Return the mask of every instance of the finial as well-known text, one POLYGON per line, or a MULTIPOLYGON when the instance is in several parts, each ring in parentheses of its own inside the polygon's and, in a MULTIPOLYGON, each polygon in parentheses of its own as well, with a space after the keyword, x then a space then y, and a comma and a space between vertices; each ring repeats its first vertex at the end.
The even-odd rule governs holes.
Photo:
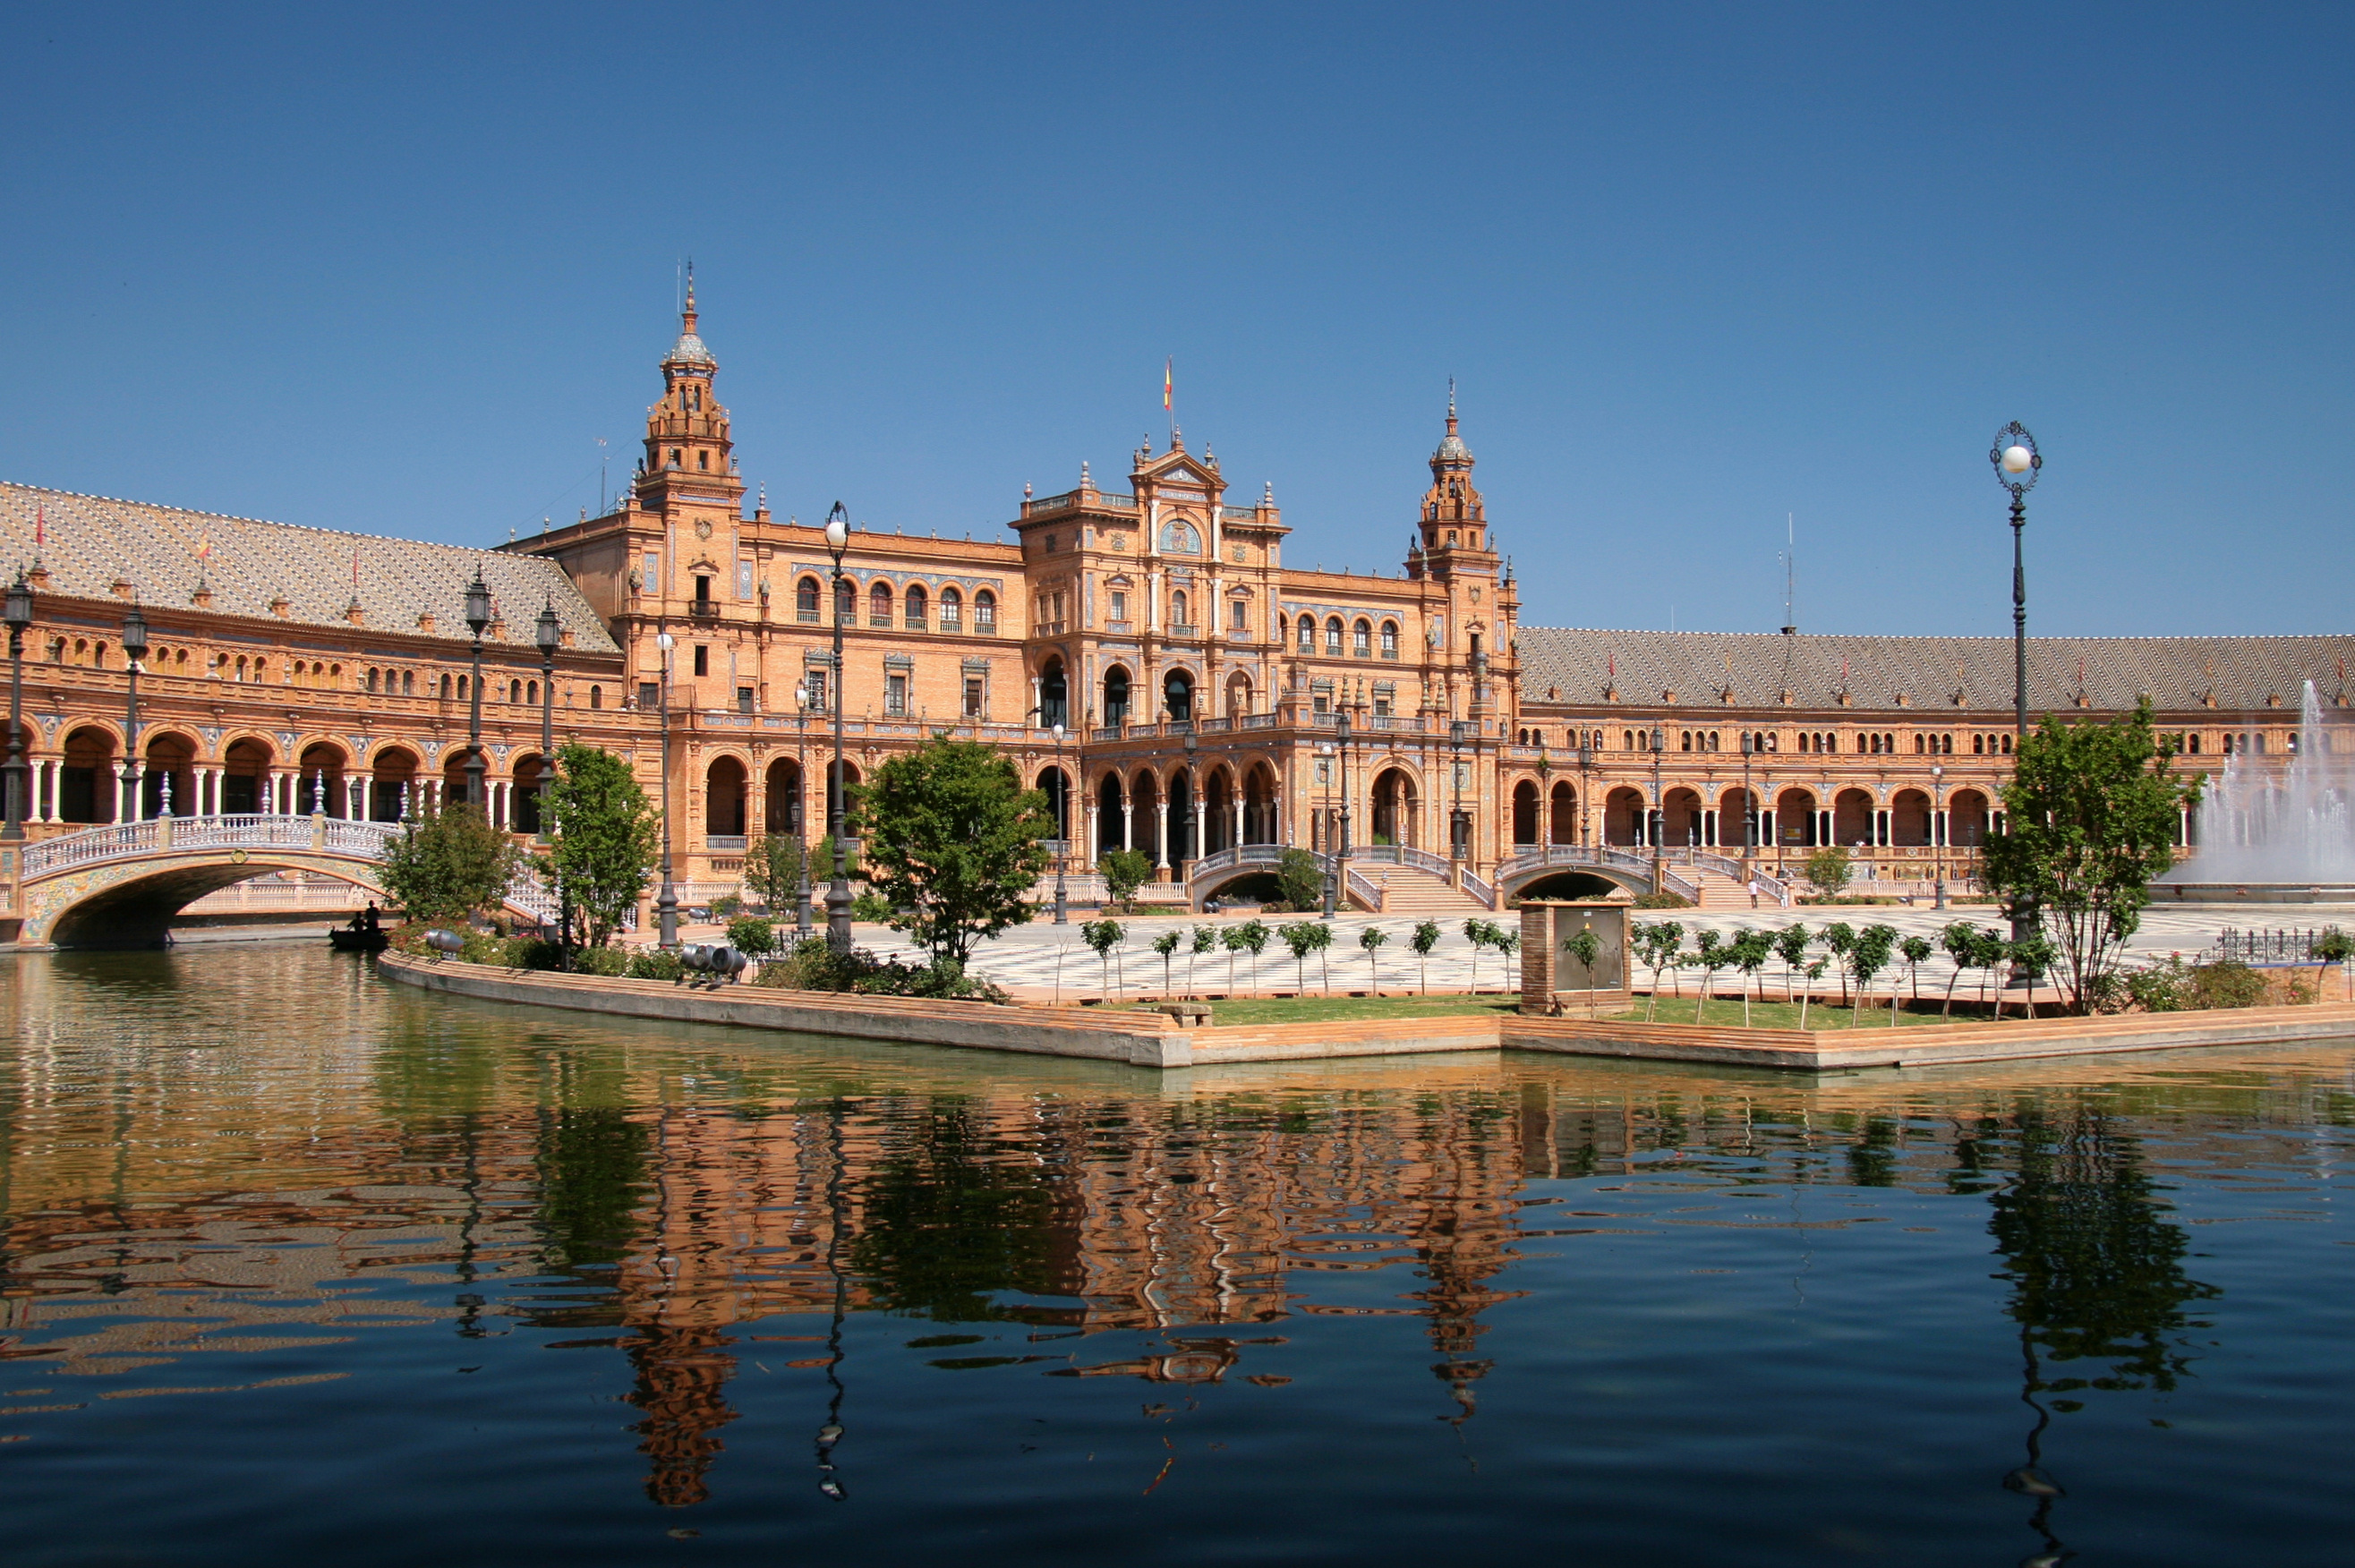
POLYGON ((1263 492, 1263 505, 1272 507, 1273 504, 1272 481, 1267 481, 1263 492))
POLYGON ((758 489, 758 495, 757 505, 760 509, 765 510, 767 505, 766 501, 765 482, 762 482, 758 489))
POLYGON ((1027 503, 1033 498, 1033 486, 1029 482, 1026 482, 1023 488, 1024 498, 1027 503))
POLYGON ((1454 418, 1456 412, 1456 379, 1451 376, 1448 380, 1449 389, 1448 404, 1448 416, 1454 418))
POLYGON ((1171 451, 1183 452, 1182 432, 1176 422, 1173 416, 1171 430, 1171 451))
POLYGON ((1081 487, 1084 489, 1092 487, 1088 461, 1083 459, 1081 487))

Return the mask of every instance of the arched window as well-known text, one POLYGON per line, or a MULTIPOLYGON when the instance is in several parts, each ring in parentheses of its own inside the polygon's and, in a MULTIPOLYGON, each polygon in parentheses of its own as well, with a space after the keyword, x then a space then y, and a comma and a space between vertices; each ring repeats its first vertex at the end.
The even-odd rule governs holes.
POLYGON ((1338 616, 1327 617, 1326 624, 1326 654, 1330 656, 1339 656, 1343 651, 1344 624, 1338 616))
POLYGON ((975 631, 983 634, 995 634, 996 619, 996 602, 991 591, 986 589, 975 592, 974 603, 975 631))
POLYGON ((508 699, 511 703, 520 704, 523 699, 522 681, 518 680, 511 680, 508 699))
POLYGON ((1360 617, 1352 627, 1352 651, 1355 656, 1363 658, 1371 657, 1371 640, 1372 629, 1369 622, 1360 617))
POLYGON ((906 591, 904 597, 905 624, 910 629, 926 629, 928 605, 926 590, 920 584, 911 584, 906 591))
POLYGON ((368 671, 367 679, 367 690, 373 695, 379 690, 379 670, 372 668, 368 671))
POLYGON ((1316 628, 1314 617, 1303 614, 1298 620, 1298 652, 1305 656, 1315 654, 1315 637, 1316 628))
POLYGON ((536 679, 526 683, 526 701, 536 707, 540 701, 539 684, 536 679))
POLYGON ((602 688, 593 684, 589 689, 589 705, 592 710, 602 709, 602 688))
POLYGON ((1128 709, 1130 696, 1130 677, 1124 667, 1114 666, 1107 671, 1103 678, 1103 711, 1105 725, 1117 726, 1124 722, 1128 709))
POLYGON ((939 613, 940 629, 945 632, 960 630, 963 621, 963 609, 962 595, 957 588, 951 585, 941 592, 939 613))
POLYGON ((814 577, 804 577, 798 581, 795 592, 796 616, 799 622, 815 624, 820 620, 821 602, 821 590, 818 581, 814 577))
POLYGON ((1399 646, 1400 628, 1395 621, 1384 620, 1380 629, 1380 656, 1387 660, 1399 658, 1399 646))
POLYGON ((868 595, 869 606, 869 626, 888 629, 892 624, 892 591, 890 583, 879 580, 871 585, 868 595))
POLYGON ((1177 632, 1178 628, 1191 626, 1188 615, 1188 601, 1187 593, 1183 590, 1173 591, 1170 599, 1171 631, 1177 632))
POLYGON ((401 694, 405 696, 414 695, 414 670, 404 670, 401 674, 401 694))

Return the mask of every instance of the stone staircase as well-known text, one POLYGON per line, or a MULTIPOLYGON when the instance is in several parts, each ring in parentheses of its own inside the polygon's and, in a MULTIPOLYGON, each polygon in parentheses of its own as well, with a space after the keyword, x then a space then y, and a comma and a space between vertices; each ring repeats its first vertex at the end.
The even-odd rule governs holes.
MULTIPOLYGON (((1702 910, 1749 910, 1750 900, 1745 882, 1712 869, 1686 866, 1678 868, 1680 873, 1698 882, 1700 894, 1697 907, 1702 910)), ((1758 906, 1762 912, 1779 909, 1774 900, 1762 891, 1758 906)))
POLYGON ((1487 915, 1493 912, 1436 875, 1415 867, 1352 861, 1352 869, 1384 890, 1383 914, 1389 916, 1433 917, 1487 915))

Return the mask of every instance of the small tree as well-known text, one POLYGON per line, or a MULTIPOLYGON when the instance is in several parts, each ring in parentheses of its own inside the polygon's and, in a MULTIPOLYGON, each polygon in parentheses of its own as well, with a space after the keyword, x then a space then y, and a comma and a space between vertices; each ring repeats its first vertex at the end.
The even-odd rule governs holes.
POLYGON ((1858 937, 1856 928, 1845 922, 1837 922, 1827 925, 1824 932, 1824 943, 1838 963, 1842 985, 1841 1006, 1851 1006, 1849 986, 1849 963, 1858 937))
POLYGON ((1809 983, 1807 989, 1801 994, 1801 1013, 1800 1029, 1806 1030, 1807 1015, 1816 985, 1831 961, 1829 956, 1817 958, 1805 967, 1804 975, 1809 983))
POLYGON ((1520 988, 1519 980, 1513 975, 1510 965, 1521 946, 1521 935, 1518 929, 1507 928, 1492 923, 1489 934, 1490 944, 1496 948, 1507 966, 1507 977, 1510 982, 1510 989, 1517 995, 1520 988))
POLYGON ((1785 965, 1786 978, 1786 1003, 1796 999, 1794 993, 1798 971, 1806 962, 1806 956, 1811 939, 1810 933, 1804 923, 1795 923, 1774 935, 1772 940, 1774 950, 1785 965))
POLYGON ((1704 1008, 1712 990, 1715 973, 1734 962, 1736 955, 1732 944, 1722 943, 1719 933, 1711 929, 1701 929, 1697 933, 1694 960, 1703 976, 1696 1008, 1695 1021, 1697 1025, 1703 1021, 1704 1008))
POLYGON ((1439 923, 1435 920, 1426 919, 1415 925, 1409 943, 1418 957, 1422 993, 1428 996, 1428 959, 1441 940, 1442 933, 1439 923))
MULTIPOLYGON (((1980 992, 1983 1006, 1988 1002, 1988 987, 1998 977, 1997 973, 2011 955, 2010 944, 2001 933, 1991 927, 1974 932, 1970 960, 1972 966, 1981 970, 1980 992)), ((2001 997, 1999 988, 1994 995, 1992 1010, 1995 1016, 2000 1017, 2001 997)))
POLYGON ((1858 981, 1855 1001, 1851 1013, 1851 1029, 1868 997, 1870 986, 1875 976, 1886 968, 1891 957, 1899 933, 1889 925, 1875 923, 1859 933, 1849 955, 1849 961, 1858 981))
POLYGON ((1823 899, 1828 901, 1837 898, 1849 885, 1853 874, 1853 862, 1847 849, 1836 845, 1822 847, 1809 854, 1803 864, 1803 876, 1823 899))
POLYGON ((1475 917, 1465 919, 1461 929, 1472 946, 1471 981, 1470 989, 1475 996, 1478 993, 1477 972, 1480 955, 1488 944, 1494 927, 1485 919, 1475 917))
POLYGON ((1273 931, 1265 923, 1254 918, 1235 928, 1232 933, 1252 958, 1256 975, 1256 965, 1273 935, 1273 931))
POLYGON ((1979 933, 1968 922, 1955 921, 1942 928, 1938 937, 1938 944, 1954 965, 1942 1010, 1942 1021, 1950 1019, 1953 993, 1964 970, 1973 965, 1979 933))
POLYGON ((1152 877, 1153 864, 1141 851, 1119 849, 1106 852, 1097 862, 1097 870, 1105 880, 1108 899, 1129 912, 1134 912, 1134 895, 1152 877))
POLYGON ((1173 929, 1164 933, 1152 943, 1152 950, 1164 960, 1165 971, 1164 995, 1166 998, 1172 987, 1171 970, 1173 958, 1180 944, 1181 933, 1173 929))
POLYGON ((507 886, 524 866, 524 856, 511 837, 493 825, 471 805, 455 805, 411 817, 388 846, 381 874, 384 888, 412 921, 455 922, 492 912, 499 907, 507 886))
POLYGON ((1593 1018, 1595 1007, 1595 967, 1602 954, 1603 944, 1600 935, 1591 926, 1582 928, 1564 941, 1563 947, 1584 969, 1587 982, 1590 1019, 1593 1018))
POLYGON ((1034 917, 1028 896, 1050 861, 1043 842, 1055 829, 1042 791, 1024 789, 1011 761, 989 745, 940 736, 881 763, 869 782, 849 786, 868 887, 890 906, 889 923, 928 949, 934 965, 966 964, 975 942, 1034 917))
POLYGON ((747 955, 757 957, 772 953, 776 947, 775 929, 772 922, 762 917, 740 916, 730 921, 727 927, 727 944, 747 955))
POLYGON ((1368 958, 1371 978, 1370 994, 1378 997, 1380 994, 1380 984, 1378 949, 1389 940, 1387 933, 1378 926, 1369 925, 1360 930, 1358 941, 1368 958))
POLYGON ((1772 936, 1764 930, 1745 930, 1737 933, 1732 944, 1732 962, 1748 979, 1743 988, 1744 1027, 1750 1027, 1752 1019, 1751 1005, 1753 990, 1763 991, 1763 968, 1774 951, 1772 936))
POLYGON ((1313 912, 1322 906, 1326 873, 1316 856, 1308 850, 1295 847, 1284 849, 1279 859, 1274 874, 1285 906, 1295 912, 1313 912))
POLYGON ((1912 997, 1914 1003, 1919 1004, 1919 965, 1931 957, 1935 950, 1933 944, 1929 939, 1916 935, 1907 937, 1900 944, 1899 950, 1908 966, 1912 997))
POLYGON ((1296 976, 1296 993, 1305 995, 1305 959, 1310 953, 1319 950, 1318 935, 1324 929, 1318 922, 1297 922, 1288 923, 1279 928, 1276 934, 1283 940, 1295 960, 1296 976))
POLYGON ((1657 992, 1661 974, 1675 965, 1678 960, 1684 932, 1683 924, 1674 922, 1648 923, 1636 923, 1634 942, 1641 959, 1652 974, 1652 987, 1646 1002, 1646 1022, 1653 1019, 1657 1002, 1657 992))
POLYGON ((647 885, 660 845, 660 825, 647 795, 621 758, 595 747, 574 744, 559 748, 549 810, 554 843, 541 863, 542 871, 568 912, 568 924, 576 941, 602 949, 634 907, 647 885))
POLYGON ((1122 941, 1124 932, 1119 922, 1106 918, 1082 924, 1081 934, 1084 943, 1098 954, 1103 971, 1103 989, 1107 998, 1112 997, 1111 957, 1113 951, 1122 941))
POLYGON ((1235 961, 1237 954, 1244 948, 1243 926, 1236 925, 1226 928, 1220 934, 1220 942, 1227 954, 1229 969, 1228 997, 1236 995, 1235 979, 1235 961))
POLYGON ((1219 932, 1216 927, 1209 925, 1196 925, 1191 929, 1188 951, 1188 997, 1199 996, 1196 976, 1196 963, 1199 956, 1212 953, 1218 945, 1219 932))
POLYGON ((796 903, 805 859, 805 848, 799 839, 781 834, 766 834, 751 841, 745 854, 743 879, 745 886, 773 914, 782 907, 796 903))
POLYGON ((2111 722, 2062 723, 2051 717, 2020 742, 2011 780, 2001 786, 2005 827, 1984 845, 1985 883, 2011 901, 2036 909, 2050 926, 2074 1012, 2084 1013, 2139 927, 2151 880, 2174 864, 2173 838, 2183 809, 2198 798, 2200 783, 2169 773, 2172 747, 2160 745, 2152 728, 2152 703, 2146 696, 2132 715, 2111 722))
POLYGON ((2007 944, 2006 953, 2017 975, 2024 978, 2026 994, 2023 999, 2023 1016, 2032 1020, 2035 1016, 2033 991, 2036 980, 2047 975, 2054 965, 2058 955, 2054 943, 2043 931, 2034 931, 2007 944))

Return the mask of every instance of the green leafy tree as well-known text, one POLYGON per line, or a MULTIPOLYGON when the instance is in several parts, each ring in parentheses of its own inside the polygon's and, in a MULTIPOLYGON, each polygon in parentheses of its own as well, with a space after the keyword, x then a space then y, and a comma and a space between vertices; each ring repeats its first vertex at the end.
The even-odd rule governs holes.
POLYGON ((1600 934, 1590 926, 1582 928, 1564 941, 1563 947, 1582 967, 1585 973, 1590 1018, 1593 1017, 1595 1009, 1595 967, 1602 955, 1603 944, 1600 934))
POLYGON ((1442 938, 1441 927, 1435 920, 1425 919, 1416 925, 1410 939, 1410 944, 1418 957, 1423 994, 1428 995, 1428 960, 1442 938))
POLYGON ((1702 972, 1703 976, 1697 1000, 1695 1024, 1702 1022, 1705 1007, 1712 990, 1715 974, 1733 962, 1735 955, 1732 944, 1723 941, 1715 930, 1702 929, 1697 933, 1694 963, 1702 972))
POLYGON ((1165 970, 1164 995, 1166 998, 1172 989, 1172 962, 1182 939, 1181 933, 1173 929, 1164 933, 1152 943, 1152 950, 1163 958, 1165 970))
POLYGON ((1753 990, 1763 993, 1763 968, 1775 952, 1772 933, 1749 928, 1737 933, 1732 946, 1732 963, 1747 978, 1743 992, 1745 1028, 1750 1027, 1752 1019, 1751 1007, 1753 990))
POLYGON ((1916 935, 1906 937, 1899 945, 1899 952, 1907 965, 1913 1000, 1919 1004, 1919 968, 1921 964, 1932 956, 1936 948, 1929 939, 1916 935))
POLYGON ((1369 925, 1360 930, 1359 943, 1368 957, 1371 977, 1370 995, 1380 997, 1380 982, 1378 949, 1389 940, 1388 934, 1377 926, 1369 925))
POLYGON ((1305 959, 1312 953, 1319 953, 1329 941, 1329 930, 1317 921, 1302 921, 1288 923, 1277 929, 1276 935, 1282 940, 1295 960, 1296 992, 1305 996, 1305 959))
POLYGON ((1230 973, 1230 995, 1234 994, 1233 974, 1234 957, 1239 951, 1250 953, 1255 966, 1272 936, 1271 928, 1262 921, 1252 919, 1229 928, 1221 938, 1229 955, 1230 973))
POLYGON ((777 944, 775 927, 770 920, 752 916, 740 916, 727 923, 727 944, 741 952, 757 957, 775 952, 777 944))
POLYGON ((1849 885, 1853 876, 1853 862, 1848 850, 1837 845, 1822 847, 1808 855, 1803 864, 1803 875, 1824 900, 1836 899, 1849 885))
POLYGON ((747 848, 743 872, 744 884, 772 912, 796 905, 805 857, 801 840, 781 834, 768 834, 754 839, 747 848))
POLYGON ((1208 924, 1193 926, 1190 934, 1190 945, 1188 949, 1188 997, 1199 996, 1196 977, 1196 963, 1199 956, 1211 954, 1218 946, 1220 933, 1218 928, 1208 924))
POLYGON ((1801 996, 1801 1011, 1800 1029, 1806 1029, 1808 1010, 1817 984, 1831 962, 1831 958, 1828 955, 1815 959, 1806 966, 1803 973, 1809 985, 1801 996))
POLYGON ((1024 789, 1012 763, 990 745, 938 735, 916 750, 892 757, 850 791, 868 886, 892 907, 888 922, 927 949, 934 964, 965 965, 976 942, 1033 917, 1028 896, 1050 861, 1045 844, 1055 826, 1042 792, 1024 789))
POLYGON ((1295 912, 1311 912, 1322 906, 1326 873, 1316 857, 1308 850, 1295 847, 1286 848, 1280 857, 1274 872, 1285 906, 1295 912))
POLYGON ((1965 970, 1972 965, 1978 940, 1978 932, 1967 921, 1955 921, 1941 928, 1937 944, 1954 965, 1942 1010, 1942 1020, 1950 1019, 1953 995, 1956 985, 1965 970))
POLYGON ((2082 1013, 2115 967, 2149 901, 2149 882, 2174 864, 2173 838, 2183 809, 2199 796, 2199 782, 2170 772, 2171 746, 2162 746, 2153 730, 2151 702, 2145 697, 2132 715, 2109 722, 2061 723, 2051 716, 2019 744, 2012 778, 2000 787, 2006 809, 2003 829, 1984 845, 1985 882, 2013 903, 2036 909, 2051 936, 2074 1011, 2082 1013))
MULTIPOLYGON (((2000 932, 1990 927, 1976 932, 1972 951, 1972 966, 1981 970, 1980 990, 1982 1005, 1987 1003, 1989 986, 1997 977, 1997 972, 2011 956, 2011 944, 2000 932)), ((2000 1015, 2000 990, 1995 993, 1994 1011, 1997 1016, 2000 1015)))
POLYGON ((1798 971, 1806 963, 1811 934, 1804 923, 1795 923, 1772 937, 1774 950, 1785 965, 1786 976, 1786 1003, 1792 1000, 1798 971))
POLYGON ((1850 1023, 1853 1028, 1866 1001, 1874 976, 1886 968, 1891 961, 1899 934, 1893 927, 1878 923, 1868 926, 1859 933, 1848 956, 1849 967, 1856 976, 1857 986, 1850 1023))
POLYGON ((1151 860, 1141 852, 1127 849, 1107 851, 1097 862, 1097 872, 1104 878, 1108 899, 1130 912, 1134 912, 1134 898, 1138 890, 1151 878, 1154 869, 1151 860))
POLYGON ((1491 923, 1482 918, 1474 917, 1465 919, 1462 926, 1463 933, 1472 945, 1472 956, 1470 989, 1475 996, 1478 993, 1477 975, 1480 955, 1489 944, 1492 933, 1497 929, 1491 923))
POLYGON ((1082 936, 1086 944, 1098 955, 1103 970, 1103 992, 1108 999, 1113 993, 1111 972, 1111 958, 1113 951, 1122 941, 1124 932, 1119 922, 1106 918, 1082 925, 1082 936))
POLYGON ((526 863, 512 837, 489 823, 481 812, 468 805, 455 805, 411 817, 388 847, 381 874, 385 889, 413 921, 456 922, 492 912, 499 907, 506 889, 526 863))
POLYGON ((1653 1019, 1657 1000, 1657 992, 1661 975, 1674 965, 1678 959, 1686 928, 1679 922, 1637 923, 1631 929, 1632 944, 1652 975, 1652 987, 1646 1001, 1646 1021, 1653 1019))
POLYGON ((572 934, 591 948, 603 948, 645 891, 659 848, 661 829, 654 806, 624 760, 599 748, 575 744, 559 748, 549 808, 553 845, 542 862, 543 872, 566 907, 572 934))
POLYGON ((1847 922, 1836 922, 1826 926, 1823 940, 1838 965, 1842 987, 1841 1006, 1850 1006, 1850 997, 1849 987, 1849 961, 1858 938, 1857 929, 1847 922))
MULTIPOLYGON (((1508 978, 1511 977, 1510 963, 1521 947, 1521 936, 1518 930, 1492 923, 1490 930, 1490 944, 1496 948, 1508 966, 1508 978)), ((1518 978, 1513 978, 1512 988, 1517 994, 1520 987, 1518 978)))

